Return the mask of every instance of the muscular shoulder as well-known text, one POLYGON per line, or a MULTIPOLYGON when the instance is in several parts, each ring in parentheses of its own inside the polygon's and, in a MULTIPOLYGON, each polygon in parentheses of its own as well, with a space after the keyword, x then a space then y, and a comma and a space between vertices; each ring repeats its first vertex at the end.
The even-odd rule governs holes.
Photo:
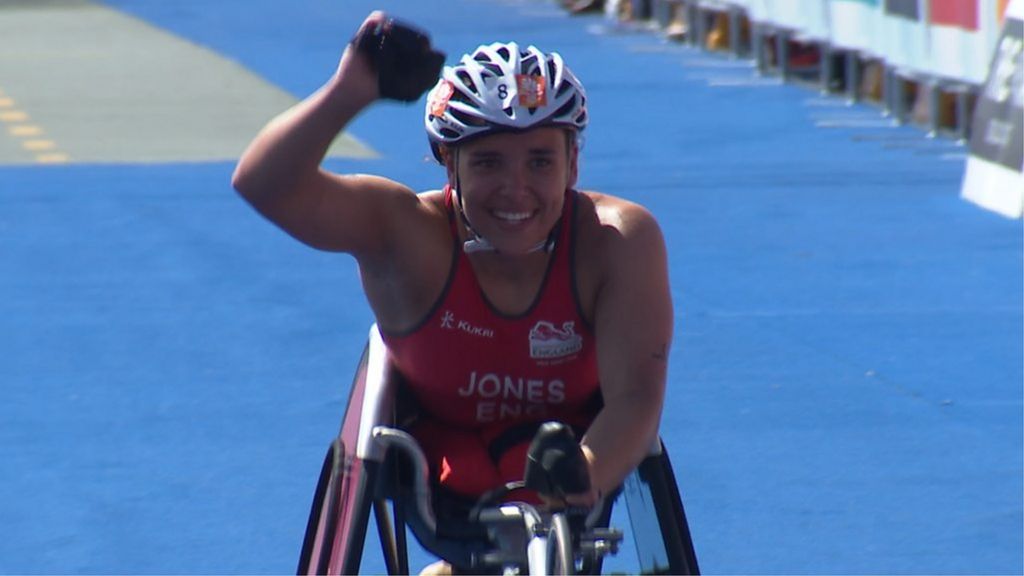
POLYGON ((359 259, 362 265, 391 269, 396 264, 401 264, 426 258, 432 261, 431 252, 445 252, 449 237, 443 192, 436 190, 426 192, 403 194, 401 198, 391 203, 389 212, 380 216, 386 223, 388 240, 382 251, 359 259))
POLYGON ((644 275, 646 270, 664 267, 665 247, 659 224, 649 210, 639 204, 614 196, 590 191, 581 193, 577 221, 576 268, 580 300, 585 310, 594 311, 598 296, 608 285, 638 275, 644 275))
POLYGON ((420 192, 417 196, 421 204, 433 217, 447 219, 447 210, 444 204, 444 191, 436 189, 420 192))
POLYGON ((578 223, 580 227, 580 247, 587 249, 592 248, 609 256, 629 256, 634 252, 655 247, 663 242, 659 225, 653 215, 641 205, 619 197, 590 191, 582 193, 578 223))
POLYGON ((452 242, 443 194, 437 190, 416 194, 411 203, 399 209, 409 211, 403 216, 395 215, 391 235, 391 245, 388 250, 377 257, 360 259, 359 264, 365 292, 379 324, 389 330, 402 331, 419 322, 442 291, 452 263, 452 242))

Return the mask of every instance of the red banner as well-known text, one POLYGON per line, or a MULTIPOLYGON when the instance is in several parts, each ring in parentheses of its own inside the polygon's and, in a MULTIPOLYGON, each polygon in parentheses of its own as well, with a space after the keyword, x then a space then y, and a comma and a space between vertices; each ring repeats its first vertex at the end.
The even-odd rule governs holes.
POLYGON ((958 27, 971 31, 978 30, 978 0, 930 0, 930 20, 933 24, 958 27))

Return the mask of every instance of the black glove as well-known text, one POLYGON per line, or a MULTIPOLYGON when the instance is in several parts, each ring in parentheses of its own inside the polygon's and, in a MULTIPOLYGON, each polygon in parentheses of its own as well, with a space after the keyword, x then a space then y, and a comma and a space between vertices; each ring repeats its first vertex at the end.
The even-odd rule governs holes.
POLYGON ((380 97, 412 103, 435 84, 445 61, 445 54, 432 48, 427 34, 410 25, 389 18, 381 22, 365 27, 353 38, 352 43, 359 52, 367 56, 378 75, 378 85, 380 97))
POLYGON ((526 487, 532 489, 545 496, 563 499, 568 494, 589 493, 591 486, 588 466, 584 455, 571 429, 562 423, 548 422, 541 426, 530 445, 528 452, 524 479, 526 487))

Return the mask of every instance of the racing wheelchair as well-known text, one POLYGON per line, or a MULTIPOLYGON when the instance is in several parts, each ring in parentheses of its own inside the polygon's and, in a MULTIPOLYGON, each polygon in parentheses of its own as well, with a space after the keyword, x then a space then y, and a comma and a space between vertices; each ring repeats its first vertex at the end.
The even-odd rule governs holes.
POLYGON ((399 428, 401 375, 389 366, 385 345, 374 325, 355 374, 340 432, 329 447, 317 484, 298 565, 298 574, 358 574, 372 510, 387 574, 409 574, 406 527, 426 550, 450 563, 462 573, 600 574, 604 556, 616 552, 623 533, 609 527, 613 502, 620 499, 626 502, 639 563, 638 572, 645 574, 700 574, 686 517, 669 458, 660 439, 618 492, 603 499, 592 509, 542 512, 523 502, 499 503, 500 489, 469 509, 453 511, 432 488, 426 460, 414 438, 399 428))

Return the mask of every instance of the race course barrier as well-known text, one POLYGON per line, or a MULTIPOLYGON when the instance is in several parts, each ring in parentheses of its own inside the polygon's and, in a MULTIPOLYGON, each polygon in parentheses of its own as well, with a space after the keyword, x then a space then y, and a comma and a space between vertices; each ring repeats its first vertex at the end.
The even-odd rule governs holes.
POLYGON ((816 82, 824 92, 845 92, 850 102, 862 100, 878 101, 884 113, 898 123, 912 122, 926 126, 929 136, 949 135, 969 146, 970 155, 965 168, 962 197, 1012 218, 1024 216, 1024 165, 1022 138, 1024 118, 1022 60, 1022 23, 1024 19, 1024 0, 606 0, 607 13, 634 19, 653 19, 669 38, 754 59, 760 72, 816 82))
POLYGON ((1024 65, 1022 61, 1024 42, 1024 0, 1013 0, 1007 12, 1000 38, 991 60, 989 71, 975 110, 970 142, 970 155, 968 159, 961 193, 963 197, 984 207, 1013 218, 1020 218, 1024 213, 1024 97, 1024 65))

